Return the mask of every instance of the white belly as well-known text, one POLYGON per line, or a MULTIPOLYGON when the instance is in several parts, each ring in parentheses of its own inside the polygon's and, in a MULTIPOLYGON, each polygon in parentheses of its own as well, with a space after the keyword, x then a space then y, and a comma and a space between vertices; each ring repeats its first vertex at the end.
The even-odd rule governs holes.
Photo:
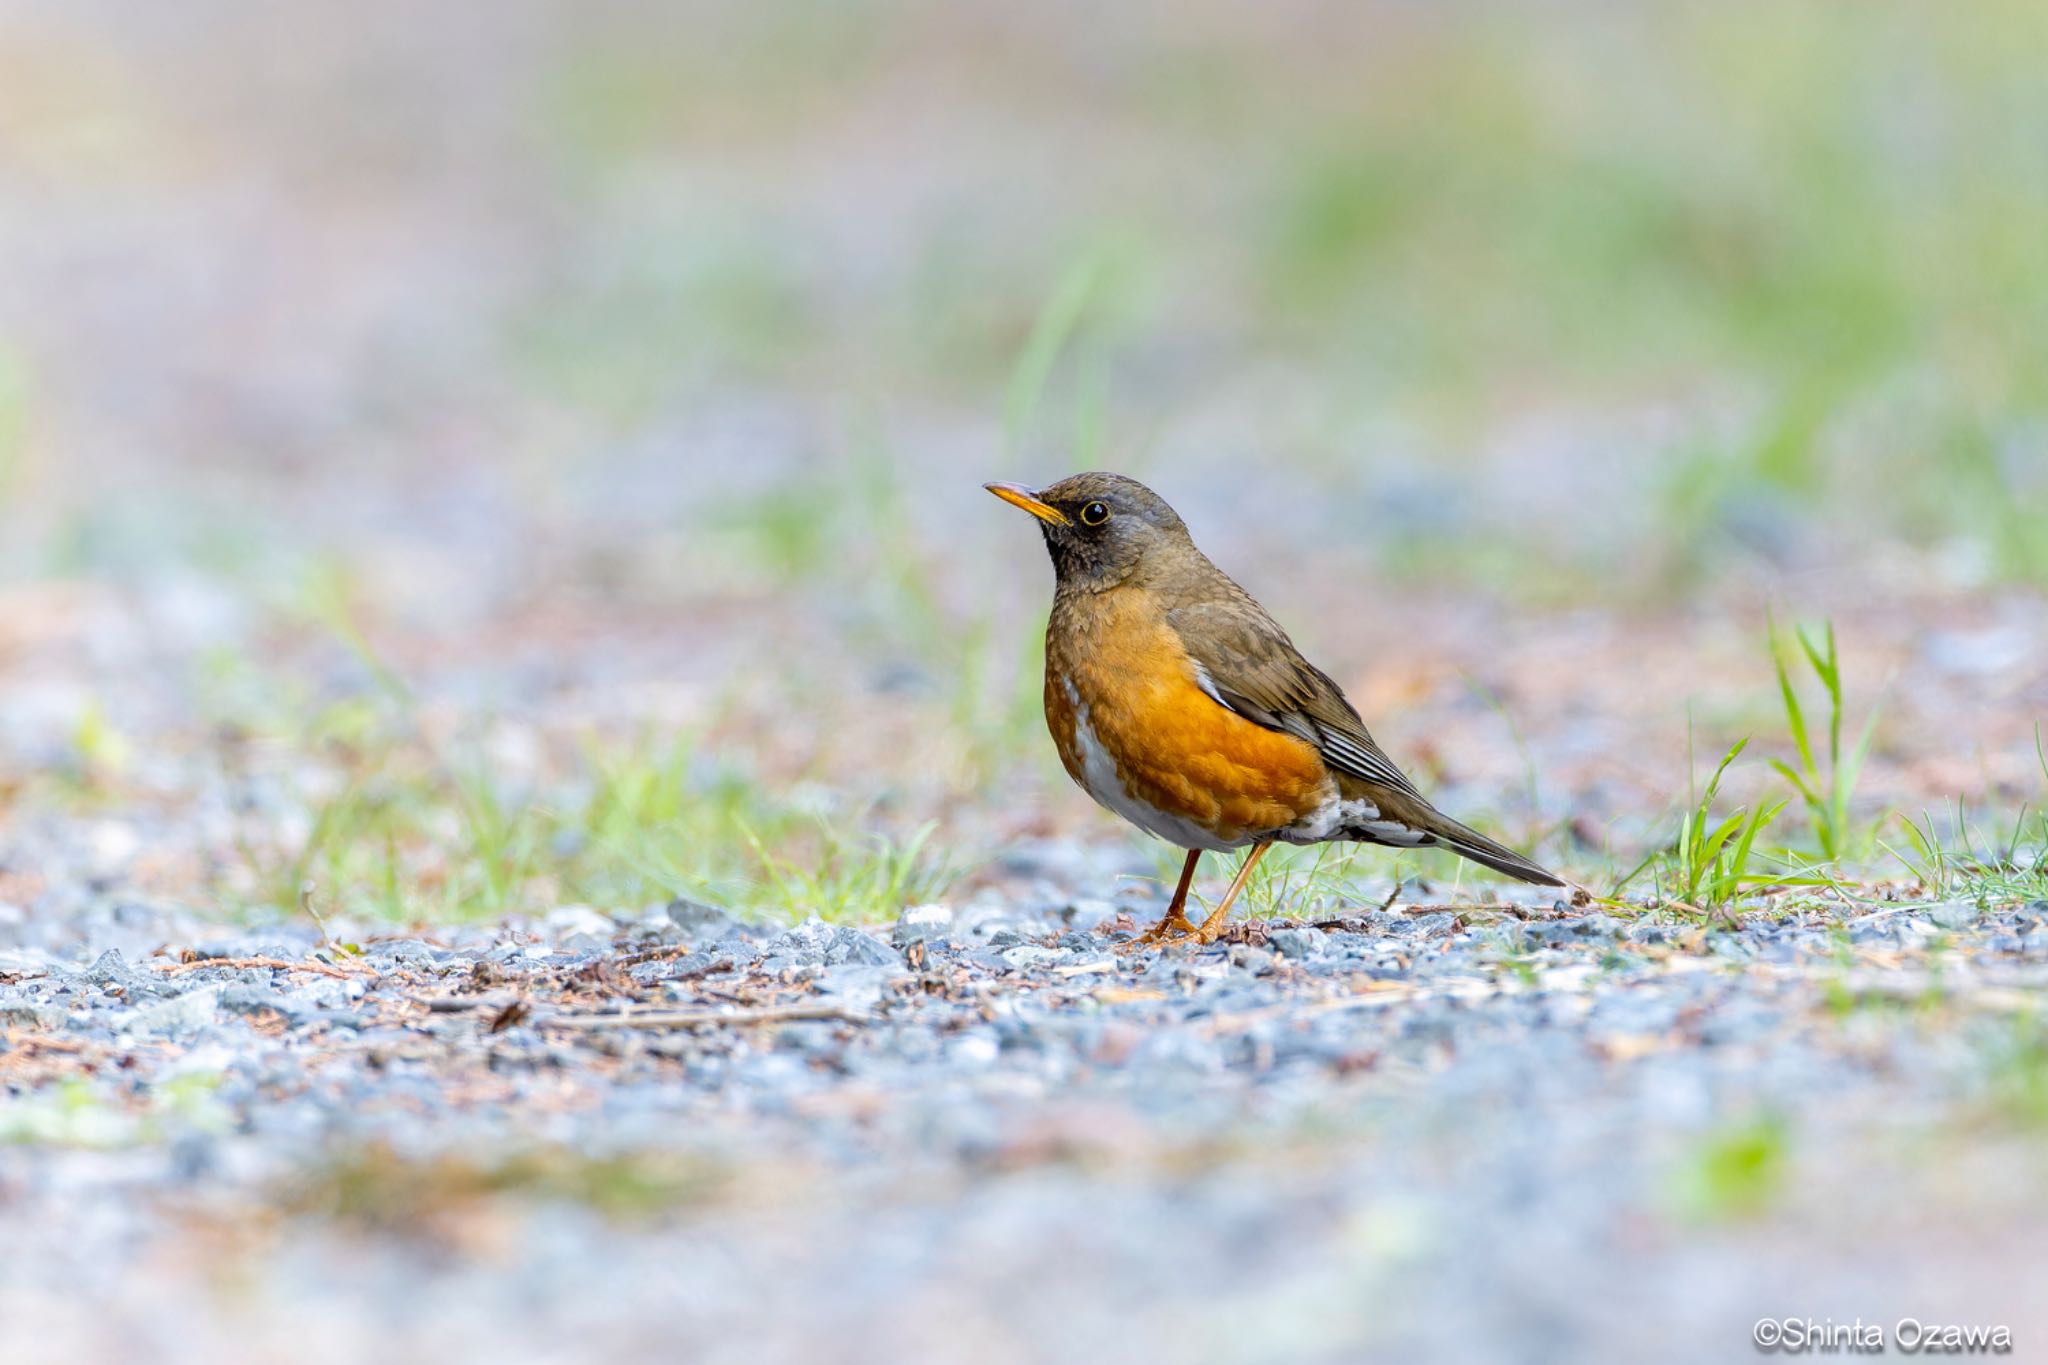
POLYGON ((1097 803, 1154 836, 1179 847, 1221 852, 1243 847, 1255 841, 1249 837, 1227 842, 1185 818, 1160 810, 1127 794, 1114 760, 1098 740, 1091 726, 1089 708, 1079 698, 1070 682, 1066 687, 1074 715, 1075 741, 1081 757, 1080 784, 1097 803))
POLYGON ((1235 840, 1226 840, 1183 817, 1160 810, 1128 794, 1114 761, 1092 730, 1089 710, 1070 682, 1065 686, 1074 715, 1076 745, 1081 757, 1080 784, 1098 804, 1158 838, 1182 848, 1224 852, 1271 840, 1306 846, 1342 838, 1358 839, 1394 847, 1423 847, 1433 842, 1428 834, 1379 818, 1379 809, 1370 800, 1333 798, 1293 825, 1277 830, 1249 833, 1235 840))

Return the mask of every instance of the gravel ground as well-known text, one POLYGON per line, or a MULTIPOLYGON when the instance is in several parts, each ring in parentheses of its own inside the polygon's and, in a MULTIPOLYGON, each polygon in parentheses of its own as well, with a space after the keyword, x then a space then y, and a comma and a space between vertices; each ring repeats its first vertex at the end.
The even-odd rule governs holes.
POLYGON ((911 911, 892 929, 752 926, 683 902, 623 923, 577 907, 521 924, 329 948, 299 925, 227 931, 141 904, 97 900, 0 924, 0 1358, 23 1365, 91 1360, 945 1360, 1730 1359, 1747 1357, 1757 1316, 2006 1324, 2025 1359, 2048 1332, 2039 1304, 2048 1064, 2021 1030, 2048 975, 2048 904, 1819 907, 1712 928, 1540 904, 1372 908, 1317 925, 1252 922, 1210 949, 1134 950, 1131 927, 1158 907, 1134 889, 1125 903, 996 897, 911 911))
POLYGON ((1772 619, 1839 628, 1851 735, 1875 718, 1855 821, 1894 844, 1916 815, 1967 879, 2042 798, 2048 655, 2038 427, 2027 272, 2005 226, 2028 220, 2034 72, 1990 8, 1958 26, 1669 9, 1379 6, 871 6, 837 19, 774 4, 445 0, 396 22, 360 3, 163 6, 19 0, 0 16, 0 1364, 237 1362, 1719 1360, 1750 1358, 1756 1318, 2009 1326, 2021 1357, 2044 1354, 2048 902, 1940 903, 1745 898, 1739 924, 1620 919, 1548 903, 1366 906, 1199 950, 1131 947, 1158 906, 1044 742, 1029 647, 1050 581, 1035 539, 979 483, 1073 472, 1078 444, 1157 483, 1219 560, 1276 610, 1444 807, 1602 887, 1673 839, 1677 804, 1729 744, 1756 738, 1719 811, 1784 794, 1764 760, 1791 758, 1766 641, 1772 619), (759 867, 690 865, 760 825, 692 821, 729 782, 757 811, 940 848, 960 865, 946 906, 873 928, 740 924, 689 905, 601 915, 652 893, 578 821, 607 758, 635 762, 670 888, 767 914, 759 867), (310 879, 340 946, 270 905, 310 879), (464 822, 478 789, 519 827, 494 851, 464 822), (389 816, 325 829, 347 792, 389 816))

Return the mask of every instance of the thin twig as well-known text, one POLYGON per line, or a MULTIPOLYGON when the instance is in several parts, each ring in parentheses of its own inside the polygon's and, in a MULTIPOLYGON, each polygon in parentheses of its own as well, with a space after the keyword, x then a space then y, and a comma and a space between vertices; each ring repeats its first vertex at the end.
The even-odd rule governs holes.
POLYGON ((614 966, 626 967, 688 955, 693 951, 688 944, 677 944, 657 947, 638 951, 622 955, 611 960, 614 966))
POLYGON ((31 1053, 44 1053, 79 1054, 94 1050, 93 1045, 77 1040, 29 1035, 10 1028, 0 1035, 0 1040, 5 1042, 9 1051, 26 1050, 31 1053))
POLYGON ((257 969, 304 971, 340 979, 354 979, 362 974, 348 972, 327 964, 306 961, 296 962, 266 957, 248 957, 244 958, 200 958, 187 962, 167 964, 148 964, 164 974, 176 974, 208 968, 257 969))
POLYGON ((582 1029, 628 1028, 675 1029, 806 1021, 832 1020, 857 1023, 870 1022, 873 1016, 866 1011, 835 1005, 798 1005, 794 1006, 762 1007, 723 1012, 707 1011, 652 1011, 641 1013, 595 1014, 559 1014, 534 1021, 537 1026, 582 1029))

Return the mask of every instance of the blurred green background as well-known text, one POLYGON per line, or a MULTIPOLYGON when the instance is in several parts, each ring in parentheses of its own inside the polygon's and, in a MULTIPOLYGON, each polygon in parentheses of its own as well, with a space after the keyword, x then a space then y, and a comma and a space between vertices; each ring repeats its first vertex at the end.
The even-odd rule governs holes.
MULTIPOLYGON (((1592 609, 1687 657, 1632 679, 1663 706, 1659 757, 1624 777, 1677 789, 1685 701, 1730 657, 1762 681, 1761 609, 1942 621, 1956 600, 2038 602, 2048 551, 2048 12, 2036 3, 1408 3, 1142 4, 355 2, 268 7, 15 0, 0 8, 0 571, 11 590, 9 757, 190 792, 137 753, 212 753, 229 734, 245 778, 282 750, 328 755, 327 807, 389 738, 464 734, 480 774, 576 767, 582 811, 613 775, 588 746, 719 782, 661 745, 700 734, 779 800, 947 816, 963 792, 1017 808, 1066 798, 1036 733, 1033 647, 1047 579, 1032 537, 978 491, 980 481, 1117 467, 1159 484, 1215 553, 1365 693, 1478 727, 1469 746, 1396 721, 1398 750, 1539 831, 1560 823, 1562 798, 1525 775, 1627 737, 1497 719, 1528 652, 1592 609), (1405 649, 1476 681, 1432 699, 1387 660, 1405 649), (542 742, 491 734, 542 716, 542 742)), ((1980 755, 1968 781, 1996 798, 2028 772, 2020 726, 1977 733, 1966 716, 1947 742, 1980 755)), ((449 776, 436 810, 475 841, 540 797, 479 796, 449 776)), ((279 887, 301 874, 318 814, 265 862, 279 887)))
POLYGON ((1421 544, 1468 518, 1547 570, 1605 576, 1647 554, 1668 571, 1713 574, 1731 547, 1798 559, 1884 536, 1951 547, 1979 574, 2043 575, 2045 330, 2048 16, 2028 3, 1794 4, 1193 4, 1120 8, 918 4, 301 4, 258 15, 241 8, 12 3, 0 15, 0 164, 8 269, 0 316, 0 474, 14 503, 68 495, 32 552, 106 555, 132 499, 201 503, 244 478, 359 486, 396 471, 404 491, 468 463, 528 497, 626 504, 657 525, 706 501, 757 519, 755 552, 796 573, 815 568, 802 506, 750 504, 870 445, 940 482, 920 497, 950 504, 970 474, 1114 463, 1210 483, 1269 485, 1243 506, 1355 539, 1392 565, 1484 574, 1492 551, 1421 544))

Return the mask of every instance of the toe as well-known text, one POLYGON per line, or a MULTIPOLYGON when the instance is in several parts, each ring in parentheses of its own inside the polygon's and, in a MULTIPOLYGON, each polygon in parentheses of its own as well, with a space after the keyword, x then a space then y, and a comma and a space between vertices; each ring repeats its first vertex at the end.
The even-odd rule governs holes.
POLYGON ((1138 937, 1136 941, 1140 946, 1168 942, 1175 942, 1198 935, 1199 929, 1183 915, 1161 922, 1138 937))

